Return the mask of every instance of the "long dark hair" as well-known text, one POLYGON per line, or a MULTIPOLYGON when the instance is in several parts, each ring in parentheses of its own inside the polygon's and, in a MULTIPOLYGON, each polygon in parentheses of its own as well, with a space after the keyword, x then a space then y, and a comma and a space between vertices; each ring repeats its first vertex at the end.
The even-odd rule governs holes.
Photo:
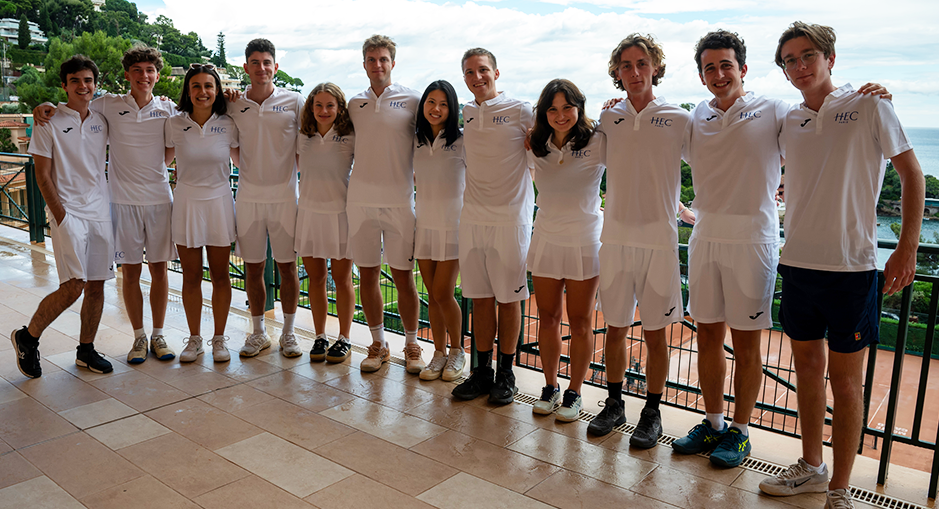
POLYGON ((419 144, 432 144, 434 140, 433 130, 430 124, 424 116, 424 105, 430 92, 440 90, 445 94, 449 112, 444 125, 444 130, 446 141, 446 146, 452 145, 462 134, 459 129, 459 104, 457 96, 454 89, 450 83, 444 80, 437 80, 428 85, 419 103, 416 125, 416 134, 419 144))
POLYGON ((564 142, 570 141, 572 150, 576 151, 585 147, 588 143, 595 130, 595 123, 585 115, 585 96, 571 81, 564 79, 554 79, 547 84, 540 95, 535 111, 535 121, 531 136, 531 148, 535 156, 544 158, 548 153, 547 144, 554 132, 547 119, 546 112, 550 108, 557 93, 562 93, 568 103, 577 108, 578 118, 574 126, 570 129, 564 142))
POLYGON ((220 78, 214 67, 197 64, 191 67, 186 73, 181 93, 181 96, 177 106, 177 110, 192 114, 193 110, 193 103, 190 95, 189 88, 191 78, 199 74, 208 74, 214 78, 216 87, 216 97, 212 106, 212 112, 218 115, 224 115, 227 111, 227 106, 222 87, 220 78))

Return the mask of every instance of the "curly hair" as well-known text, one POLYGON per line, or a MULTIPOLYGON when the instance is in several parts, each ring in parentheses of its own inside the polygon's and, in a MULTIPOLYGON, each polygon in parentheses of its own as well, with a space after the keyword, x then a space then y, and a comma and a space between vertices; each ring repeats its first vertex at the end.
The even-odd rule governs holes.
POLYGON ((353 125, 347 107, 346 100, 344 94, 338 85, 330 82, 317 84, 308 95, 301 113, 300 126, 300 132, 306 136, 311 137, 316 134, 317 130, 316 120, 313 111, 313 102, 314 98, 318 93, 325 92, 333 96, 337 103, 338 110, 336 120, 334 121, 333 128, 339 136, 346 136, 353 132, 353 125))
POLYGON ((655 75, 652 78, 652 85, 658 85, 665 75, 666 66, 664 62, 664 52, 660 44, 656 42, 652 35, 642 35, 637 33, 633 33, 623 39, 612 53, 608 65, 608 73, 613 80, 614 86, 620 90, 626 90, 622 82, 617 75, 621 57, 623 51, 631 47, 639 47, 649 56, 656 71, 655 75))
POLYGON ((135 64, 143 62, 147 62, 152 63, 155 67, 158 74, 164 66, 162 55, 159 49, 140 44, 136 44, 125 52, 122 58, 121 63, 125 71, 129 71, 130 67, 135 64))
POLYGON ((698 72, 701 73, 702 69, 701 57, 704 51, 710 49, 733 49, 739 67, 741 70, 746 63, 746 47, 743 39, 736 33, 720 29, 716 31, 710 32, 701 38, 697 43, 695 47, 695 59, 697 66, 698 72))

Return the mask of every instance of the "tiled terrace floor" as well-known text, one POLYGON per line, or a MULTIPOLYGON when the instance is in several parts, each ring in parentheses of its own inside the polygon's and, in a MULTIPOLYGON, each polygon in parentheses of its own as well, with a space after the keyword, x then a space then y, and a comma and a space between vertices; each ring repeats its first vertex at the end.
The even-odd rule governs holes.
MULTIPOLYGON (((243 312, 234 308, 228 325, 233 356, 230 363, 214 364, 209 353, 190 365, 152 359, 133 367, 123 363, 131 336, 117 284, 109 282, 97 346, 113 361, 115 372, 101 376, 74 367, 80 302, 58 319, 42 337, 43 377, 29 381, 18 372, 9 340, 0 341, 0 508, 206 508, 307 507, 458 508, 615 507, 648 508, 684 507, 822 507, 822 495, 775 499, 758 494, 759 473, 743 469, 717 470, 704 457, 680 457, 663 445, 647 452, 628 448, 628 436, 616 432, 599 440, 585 435, 586 423, 556 424, 553 418, 533 417, 528 405, 490 406, 483 400, 455 403, 449 396, 453 383, 422 382, 391 362, 372 375, 359 372, 360 353, 341 365, 311 364, 306 356, 285 360, 276 346, 255 359, 243 360, 236 354, 248 322, 243 312)), ((26 322, 41 298, 57 286, 52 257, 44 248, 25 245, 18 233, 0 229, 0 319, 7 331, 26 322)), ((755 430, 756 455, 779 463, 795 461, 798 442, 755 430)), ((172 292, 165 334, 179 351, 186 326, 178 293, 172 292)), ((701 418, 698 414, 666 408, 666 433, 681 434, 701 418)), ((522 390, 533 395, 543 383, 540 374, 518 370, 522 390)), ((915 479, 896 489, 925 503, 925 485, 915 479)), ((596 411, 603 392, 589 387, 586 393, 587 410, 596 411)), ((640 404, 632 398, 626 402, 629 422, 635 422, 640 404)), ((859 482, 870 485, 871 467, 862 465, 859 482)), ((205 328, 210 327, 211 309, 204 309, 205 328)), ((307 351, 313 343, 307 335, 300 340, 307 351)), ((361 328, 352 340, 364 345, 361 328)))

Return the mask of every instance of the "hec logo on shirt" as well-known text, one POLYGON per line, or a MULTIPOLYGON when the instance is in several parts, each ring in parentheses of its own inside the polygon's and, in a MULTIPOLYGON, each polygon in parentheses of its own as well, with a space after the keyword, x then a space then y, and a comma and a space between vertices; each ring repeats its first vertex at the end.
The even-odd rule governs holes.
POLYGON ((221 134, 225 133, 227 132, 227 128, 219 126, 212 126, 209 130, 210 133, 221 134))
POLYGON ((348 143, 348 139, 347 137, 343 137, 339 135, 335 135, 332 137, 332 141, 338 143, 342 144, 346 144, 348 143))
POLYGON ((713 115, 705 119, 707 123, 708 122, 709 122, 718 117, 716 116, 718 115, 713 115))
POLYGON ((508 116, 497 116, 493 117, 493 124, 498 125, 503 125, 509 123, 510 119, 508 116))
POLYGON ((240 113, 244 113, 251 108, 250 107, 250 106, 246 107, 244 109, 240 110, 240 113))
POLYGON ((117 113, 121 116, 123 116, 129 113, 129 110, 125 111, 124 111, 117 113))
POLYGON ((584 149, 584 150, 571 151, 572 156, 576 159, 582 159, 588 157, 590 157, 591 151, 592 150, 588 150, 584 149))
POLYGON ((407 107, 407 101, 391 101, 389 104, 391 108, 398 109, 402 109, 407 107))
POLYGON ((162 111, 151 111, 149 116, 152 118, 164 117, 168 116, 166 112, 162 111))
POLYGON ((274 105, 276 106, 272 106, 272 111, 275 112, 287 112, 289 111, 289 107, 285 106, 278 106, 274 105))
POLYGON ((625 120, 625 118, 619 118, 618 120, 614 121, 614 124, 618 125, 619 124, 625 120))
POLYGON ((671 127, 672 123, 672 119, 663 117, 652 117, 650 122, 653 126, 661 128, 667 127, 671 127))
POLYGON ((90 124, 89 129, 91 133, 102 133, 104 129, 103 130, 103 125, 97 124, 99 125, 91 125, 90 124))
POLYGON ((123 251, 115 251, 114 258, 116 260, 123 260, 125 257, 125 252, 123 251))
POLYGON ((834 118, 835 122, 844 124, 852 121, 857 121, 859 112, 857 111, 852 111, 848 112, 844 112, 835 114, 834 118))
POLYGON ((741 112, 740 115, 740 119, 743 120, 747 120, 753 118, 761 118, 761 110, 756 110, 758 111, 750 112, 741 112))
POLYGON ((452 152, 456 151, 456 147, 457 148, 455 145, 450 145, 448 146, 444 146, 443 149, 445 151, 452 152))

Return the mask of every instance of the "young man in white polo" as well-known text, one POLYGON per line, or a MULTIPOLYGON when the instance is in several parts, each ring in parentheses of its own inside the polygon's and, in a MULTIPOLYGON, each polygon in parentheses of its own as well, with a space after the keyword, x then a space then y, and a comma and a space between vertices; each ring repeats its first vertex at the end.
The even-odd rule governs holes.
POLYGON ((659 406, 668 373, 667 327, 684 319, 679 269, 676 212, 681 210, 688 223, 694 220, 679 202, 680 184, 680 165, 690 119, 688 112, 655 96, 653 90, 665 74, 664 54, 660 45, 650 36, 631 34, 621 41, 611 55, 608 71, 616 87, 627 92, 627 99, 602 112, 599 127, 607 136, 607 192, 600 252, 600 302, 608 328, 605 345, 608 393, 604 408, 588 425, 588 433, 602 436, 626 421, 621 389, 628 364, 626 346, 628 329, 634 321, 638 301, 647 354, 647 399, 636 428, 630 439, 630 445, 640 448, 653 448, 662 432, 659 406))
MULTIPOLYGON (((110 126, 109 135, 110 153, 108 175, 115 245, 114 262, 121 264, 123 300, 133 329, 134 341, 126 359, 130 364, 143 363, 148 356, 148 337, 144 328, 143 301, 140 280, 145 255, 151 279, 149 297, 152 319, 149 348, 160 361, 175 358, 175 352, 166 344, 163 329, 168 297, 167 262, 176 259, 177 253, 171 238, 172 197, 165 160, 162 136, 165 120, 175 113, 175 103, 154 98, 152 92, 164 63, 160 50, 139 44, 129 49, 122 58, 125 79, 130 83, 131 91, 126 95, 106 94, 91 102, 91 109, 105 118, 110 126)), ((37 107, 34 111, 38 124, 43 125, 55 112, 55 107, 47 103, 37 107)))
POLYGON ((453 390, 455 398, 467 400, 486 394, 492 404, 510 404, 517 392, 512 368, 521 324, 521 301, 529 297, 527 278, 527 256, 532 231, 534 192, 524 141, 534 121, 531 104, 509 97, 495 88, 499 73, 495 56, 483 47, 465 51, 461 64, 465 83, 475 98, 463 108, 466 169, 466 184, 459 230, 459 255, 463 296, 473 299, 473 327, 477 350, 477 365, 469 378, 453 390), (497 331, 499 339, 499 357, 495 374, 492 366, 493 346, 497 331))
POLYGON ((104 299, 104 282, 113 278, 113 236, 105 171, 105 153, 108 136, 108 123, 102 116, 89 109, 98 78, 98 67, 84 55, 75 55, 60 66, 61 83, 67 94, 68 102, 58 104, 59 114, 44 125, 35 127, 28 151, 34 156, 37 183, 47 205, 57 272, 61 286, 41 301, 28 326, 13 331, 11 338, 17 357, 17 367, 27 378, 41 377, 39 338, 45 329, 83 294, 80 334, 75 363, 97 373, 109 373, 113 369, 110 363, 95 351, 93 342, 99 325, 104 299))
POLYGON ((294 243, 297 213, 298 183, 296 140, 304 99, 301 94, 274 86, 273 80, 279 66, 275 61, 275 47, 268 39, 254 39, 246 45, 244 69, 251 83, 243 95, 230 105, 229 112, 239 131, 240 152, 238 190, 236 196, 236 226, 238 251, 245 263, 245 286, 252 318, 252 330, 240 351, 242 357, 253 357, 272 345, 264 321, 266 294, 264 278, 268 241, 281 278, 280 295, 284 319, 280 341, 281 353, 288 358, 303 355, 293 332, 299 297, 299 280, 294 243))
POLYGON ((347 213, 349 225, 349 238, 353 259, 360 272, 360 299, 372 337, 367 356, 361 363, 361 371, 375 372, 391 357, 384 336, 384 305, 380 285, 382 257, 389 266, 397 292, 397 303, 406 337, 404 352, 409 373, 418 374, 425 367, 417 341, 419 304, 413 273, 415 224, 414 205, 413 149, 416 118, 421 93, 392 82, 391 73, 395 65, 396 45, 389 37, 374 34, 362 44, 363 66, 369 78, 370 87, 349 100, 348 110, 355 129, 355 158, 347 196, 347 213))
POLYGON ((890 101, 855 93, 850 85, 835 87, 830 74, 835 62, 835 32, 831 27, 795 22, 781 35, 774 60, 805 100, 789 112, 782 130, 786 156, 786 195, 785 240, 778 269, 783 279, 780 322, 790 338, 798 386, 797 392, 803 455, 797 463, 760 483, 761 491, 774 495, 827 491, 826 508, 853 508, 848 484, 859 444, 863 415, 862 392, 865 349, 879 340, 878 290, 891 295, 913 282, 926 187, 922 170, 890 101), (876 207, 885 172, 886 158, 890 158, 901 180, 902 227, 898 245, 884 266, 884 287, 878 289, 876 225, 876 207), (826 370, 833 396, 832 439, 834 461, 830 477, 822 455, 823 428, 826 410, 826 370))

